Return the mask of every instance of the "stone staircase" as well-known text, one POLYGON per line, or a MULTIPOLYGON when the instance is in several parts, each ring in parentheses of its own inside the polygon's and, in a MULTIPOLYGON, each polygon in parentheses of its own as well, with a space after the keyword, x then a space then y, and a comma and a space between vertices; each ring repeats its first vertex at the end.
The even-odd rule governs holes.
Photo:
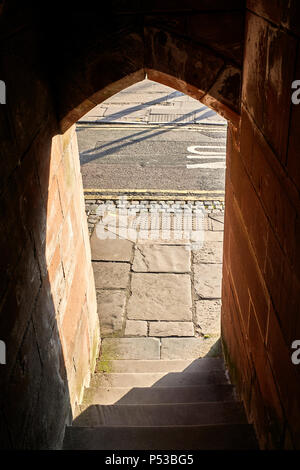
POLYGON ((229 382, 222 358, 209 357, 193 360, 113 360, 108 363, 99 361, 96 372, 93 377, 90 386, 86 391, 83 402, 78 408, 72 426, 66 428, 64 449, 77 450, 178 450, 257 449, 257 444, 253 428, 247 422, 242 404, 236 398, 233 386, 229 382))

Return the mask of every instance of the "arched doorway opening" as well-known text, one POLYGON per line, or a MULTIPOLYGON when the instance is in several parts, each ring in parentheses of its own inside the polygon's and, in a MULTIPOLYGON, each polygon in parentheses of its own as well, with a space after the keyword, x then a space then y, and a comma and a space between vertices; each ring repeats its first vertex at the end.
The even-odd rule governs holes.
POLYGON ((87 212, 92 245, 92 258, 95 274, 103 355, 108 359, 106 349, 126 343, 128 348, 121 358, 128 359, 138 356, 137 345, 158 342, 160 353, 155 358, 179 359, 217 355, 220 337, 221 283, 226 143, 227 122, 214 112, 197 101, 171 88, 146 79, 103 102, 76 123, 87 212))
MULTIPOLYGON (((191 348, 190 343, 183 346, 176 345, 177 351, 174 356, 174 346, 172 347, 173 352, 164 352, 162 356, 161 353, 165 346, 161 344, 171 340, 185 340, 189 341, 198 337, 205 338, 207 344, 212 340, 210 345, 205 352, 200 353, 196 346, 194 354, 197 357, 206 355, 211 349, 211 356, 219 356, 221 353, 220 349, 214 347, 217 342, 213 335, 203 333, 199 335, 200 328, 195 338, 187 337, 191 333, 182 332, 178 334, 180 327, 189 327, 187 320, 187 318, 176 318, 176 311, 182 299, 186 297, 186 290, 190 290, 190 294, 194 295, 193 289, 189 286, 183 285, 187 279, 180 279, 178 277, 189 278, 190 285, 195 272, 194 267, 190 268, 179 266, 179 270, 174 272, 174 268, 167 267, 163 275, 161 271, 165 270, 160 267, 155 266, 155 261, 162 259, 161 252, 154 255, 154 264, 148 264, 147 253, 138 246, 132 246, 132 240, 124 235, 118 238, 124 246, 123 248, 110 237, 105 242, 97 240, 95 226, 96 224, 94 216, 98 215, 103 216, 103 213, 99 214, 100 202, 98 194, 99 204, 92 204, 95 212, 90 219, 91 227, 93 231, 92 236, 92 258, 95 270, 96 284, 96 288, 98 296, 98 311, 101 325, 101 315, 103 311, 106 316, 103 320, 102 325, 103 337, 98 372, 107 372, 113 367, 112 363, 115 359, 136 360, 165 359, 174 360, 184 357, 183 352, 185 347, 187 353, 186 357, 189 357, 191 348), (148 306, 148 314, 152 315, 153 305, 161 302, 164 310, 171 305, 171 313, 174 318, 164 318, 161 310, 157 313, 158 317, 147 318, 141 314, 143 304, 145 310, 146 301, 151 289, 157 292, 166 291, 170 293, 170 287, 173 288, 173 293, 177 299, 173 304, 173 312, 172 309, 172 303, 169 298, 164 305, 159 298, 148 306), (136 279, 144 276, 149 277, 162 278, 168 276, 174 276, 179 279, 175 287, 168 285, 164 286, 160 285, 166 280, 164 278, 155 285, 153 284, 154 280, 151 278, 152 286, 148 285, 146 279, 136 279), (153 350, 145 352, 145 346, 143 343, 141 347, 143 351, 141 356, 139 352, 141 340, 145 340, 154 341, 159 341, 158 350, 153 343, 153 350), (129 281, 121 285, 119 272, 113 270, 119 270, 127 267, 127 274, 129 281), (121 317, 122 328, 112 330, 107 335, 107 327, 111 327, 113 321, 117 324, 121 317), (167 334, 157 333, 155 338, 151 328, 157 327, 169 329, 167 334), (123 312, 120 313, 120 304, 126 310, 125 319, 125 323, 122 318, 123 312), (107 284, 107 268, 111 269, 111 274, 108 282, 114 282, 111 284, 107 284), (134 306, 133 310, 138 310, 138 314, 127 311, 131 309, 130 304, 134 306), (133 342, 132 340, 136 341, 136 346, 128 344, 128 340, 133 342), (141 299, 141 289, 145 289, 144 298, 141 299), (127 300, 123 302, 120 296, 122 293, 127 300), (135 296, 139 298, 139 305, 133 305, 137 302, 135 296), (117 305, 116 311, 112 314, 112 310, 117 305), (161 338, 164 336, 170 336, 173 338, 165 338, 161 338), (171 320, 172 322, 165 321, 162 320, 171 320)), ((209 304, 208 310, 213 310, 212 306, 220 310, 220 294, 217 296, 213 295, 201 300, 201 295, 197 297, 199 304, 209 304)), ((186 254, 185 247, 181 246, 178 242, 172 245, 168 243, 162 248, 170 251, 184 248, 186 254)), ((221 279, 221 270, 222 254, 220 253, 217 262, 219 273, 219 282, 221 279)), ((182 260, 182 265, 189 264, 191 267, 191 257, 187 260, 182 260)), ((200 259, 200 264, 208 266, 214 263, 207 263, 209 258, 202 263, 203 259, 200 259)), ((87 404, 85 399, 85 404, 76 411, 80 413, 86 408, 87 404)), ((189 311, 196 310, 196 303, 188 306, 189 311)), ((115 234, 113 224, 108 228, 108 232, 115 234)), ((89 161, 90 149, 86 147, 87 162, 89 161)), ((150 259, 155 249, 152 243, 150 251, 150 259)), ((98 140, 97 147, 101 155, 101 142, 98 140)), ((216 230, 213 236, 219 236, 222 230, 216 230)), ((213 241, 221 245, 221 237, 213 241)), ((219 224, 219 220, 213 221, 212 219, 211 224, 219 224)), ((102 143, 105 148, 109 148, 107 143, 102 143)), ((112 211, 113 206, 109 205, 108 211, 112 211)), ((116 142, 120 144, 120 138, 115 138, 116 142)), ((84 125, 87 125, 86 118, 83 118, 84 125)), ((91 204, 91 200, 86 194, 86 198, 91 204)), ((127 395, 125 389, 123 394, 127 395)), ((216 317, 212 319, 216 322, 216 317)), ((211 316, 214 317, 214 311, 211 316)), ((85 410, 83 414, 85 417, 85 410)))

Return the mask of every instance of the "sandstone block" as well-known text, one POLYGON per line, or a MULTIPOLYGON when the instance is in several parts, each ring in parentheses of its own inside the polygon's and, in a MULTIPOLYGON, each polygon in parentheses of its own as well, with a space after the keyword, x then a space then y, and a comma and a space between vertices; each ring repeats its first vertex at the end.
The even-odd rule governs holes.
POLYGON ((132 320, 126 320, 125 336, 147 336, 147 323, 146 321, 132 320))
POLYGON ((123 321, 124 317, 126 296, 124 291, 111 290, 105 291, 97 291, 97 300, 98 312, 100 323, 100 327, 101 335, 104 336, 116 333, 121 331, 123 326, 123 321))
POLYGON ((209 335, 213 334, 220 335, 220 324, 221 304, 221 300, 201 300, 196 302, 196 324, 200 329, 201 333, 209 335))
MULTIPOLYGON (((202 357, 207 354, 212 345, 212 341, 207 340, 201 337, 195 337, 191 338, 161 338, 161 359, 165 360, 182 359, 195 359, 199 357, 202 357)), ((217 341, 214 337, 213 342, 217 341)))
POLYGON ((133 273, 131 285, 131 296, 128 303, 127 315, 129 319, 152 320, 191 321, 192 317, 191 309, 192 305, 191 290, 191 280, 189 275, 185 274, 163 274, 141 273, 133 273))
POLYGON ((222 264, 205 264, 201 263, 194 265, 194 286, 197 294, 202 298, 221 298, 221 291, 222 269, 222 264))
POLYGON ((136 245, 135 250, 133 266, 133 270, 137 272, 167 272, 182 273, 190 271, 190 252, 183 246, 171 246, 156 244, 151 245, 136 245))
POLYGON ((91 237, 91 244, 92 260, 99 261, 125 261, 130 262, 132 255, 132 250, 133 244, 129 240, 117 239, 102 239, 98 237, 97 230, 97 225, 91 237))
POLYGON ((155 338, 105 338, 102 342, 102 356, 107 360, 121 359, 144 360, 160 359, 160 343, 159 339, 155 338))
POLYGON ((209 219, 210 229, 214 231, 224 231, 224 216, 223 214, 221 215, 217 215, 209 216, 209 219))
POLYGON ((208 230, 204 230, 203 235, 203 239, 204 243, 207 242, 222 242, 223 240, 223 231, 216 231, 208 230))
POLYGON ((193 262, 197 264, 200 263, 222 263, 223 251, 223 243, 220 241, 204 241, 203 246, 198 250, 194 251, 194 253, 193 262))
POLYGON ((129 278, 130 266, 128 263, 98 262, 94 262, 93 265, 95 284, 96 288, 100 289, 113 288, 119 289, 126 288, 129 282, 129 278))
POLYGON ((194 327, 192 322, 163 322, 151 322, 149 329, 149 336, 165 337, 172 336, 184 337, 189 336, 194 336, 194 327))

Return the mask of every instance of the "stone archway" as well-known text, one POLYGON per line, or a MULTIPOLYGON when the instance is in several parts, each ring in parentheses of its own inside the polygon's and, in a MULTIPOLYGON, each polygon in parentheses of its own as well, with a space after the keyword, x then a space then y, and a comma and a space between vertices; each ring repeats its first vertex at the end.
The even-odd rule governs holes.
MULTIPOLYGON (((144 79, 146 75, 150 79, 170 86, 193 97, 212 108, 232 122, 232 126, 237 127, 239 120, 240 92, 240 80, 241 72, 240 67, 231 60, 221 56, 219 52, 211 51, 208 47, 195 44, 191 39, 177 37, 175 33, 145 27, 143 37, 136 32, 119 36, 110 44, 106 42, 108 49, 103 52, 99 47, 75 60, 61 77, 61 82, 57 84, 58 88, 58 113, 61 132, 65 132, 81 117, 96 105, 126 87, 144 79)), ((78 154, 72 156, 77 160, 78 154)))
POLYGON ((299 372, 290 361, 290 344, 299 334, 299 151, 299 109, 290 100, 290 85, 299 71, 299 11, 296 2, 280 2, 274 7, 266 0, 241 2, 223 0, 174 2, 152 0, 143 4, 116 2, 89 10, 80 5, 64 6, 55 2, 47 10, 6 0, 0 10, 1 42, 1 78, 6 84, 6 104, 1 106, 1 236, 2 268, 0 332, 7 346, 7 361, 1 381, 1 441, 6 447, 41 448, 59 446, 68 415, 70 402, 74 406, 89 375, 96 349, 90 330, 96 329, 95 296, 90 290, 90 262, 80 185, 76 147, 70 127, 87 111, 107 97, 148 74, 151 78, 173 86, 199 98, 233 122, 228 135, 227 204, 227 220, 225 224, 225 264, 223 290, 223 334, 229 363, 249 416, 255 423, 262 446, 270 448, 299 448, 299 372), (63 255, 77 267, 72 283, 65 283, 63 255), (79 242, 76 254, 72 253, 71 232, 79 242), (52 242, 52 257, 46 257, 47 236, 52 242), (67 303, 69 318, 58 313, 67 303), (89 350, 89 362, 82 360, 89 350), (243 74, 240 99, 240 80, 241 70, 243 74))
POLYGON ((215 7, 206 3, 197 10, 189 9, 175 3, 166 9, 162 6, 150 7, 128 7, 118 6, 112 11, 104 11, 99 28, 81 21, 80 14, 75 8, 73 12, 74 25, 65 24, 67 37, 66 50, 60 49, 53 65, 59 66, 59 74, 54 74, 52 78, 56 92, 59 121, 63 132, 93 107, 115 93, 144 78, 147 73, 148 78, 170 86, 201 101, 237 125, 240 109, 241 73, 242 68, 244 15, 243 8, 234 1, 215 7), (72 50, 72 39, 77 48, 72 50), (77 30, 82 32, 79 40, 77 30))

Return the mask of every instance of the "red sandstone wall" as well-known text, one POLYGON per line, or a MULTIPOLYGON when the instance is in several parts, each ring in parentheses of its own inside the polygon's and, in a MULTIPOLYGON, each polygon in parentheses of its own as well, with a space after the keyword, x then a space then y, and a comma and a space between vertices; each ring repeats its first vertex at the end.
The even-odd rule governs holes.
POLYGON ((1 340, 5 341, 7 349, 7 364, 1 367, 1 427, 0 432, 1 448, 53 448, 60 446, 66 422, 70 422, 75 404, 81 400, 84 387, 89 383, 90 374, 94 369, 99 346, 99 330, 93 272, 91 264, 89 239, 84 209, 83 192, 75 130, 73 126, 64 136, 57 135, 52 138, 49 128, 44 130, 34 139, 29 148, 2 186, 1 227, 1 280, 1 307, 0 322, 1 340))
POLYGON ((72 410, 76 401, 80 400, 84 385, 88 383, 90 372, 94 367, 99 337, 99 330, 87 227, 84 210, 82 186, 74 127, 62 136, 58 135, 52 92, 41 68, 40 39, 31 24, 31 14, 6 5, 5 22, 0 13, 1 50, 0 75, 7 85, 7 103, 0 106, 0 332, 0 339, 6 343, 6 365, 0 365, 0 448, 25 448, 36 449, 60 447, 66 422, 70 422, 72 410))
POLYGON ((71 407, 81 401, 84 387, 89 385, 90 375, 94 370, 100 339, 94 279, 91 261, 90 243, 85 212, 83 190, 75 126, 72 126, 63 136, 57 135, 52 141, 52 146, 47 203, 46 259, 51 290, 67 374, 71 407))
POLYGON ((294 339, 300 339, 300 300, 299 197, 300 107, 291 103, 291 82, 300 78, 299 31, 299 5, 292 1, 291 10, 287 10, 287 2, 248 1, 242 95, 242 115, 238 130, 229 125, 228 142, 228 160, 226 190, 226 211, 224 253, 222 325, 224 343, 231 372, 246 406, 249 419, 254 421, 262 448, 300 448, 300 367, 291 363, 291 344, 294 339))

